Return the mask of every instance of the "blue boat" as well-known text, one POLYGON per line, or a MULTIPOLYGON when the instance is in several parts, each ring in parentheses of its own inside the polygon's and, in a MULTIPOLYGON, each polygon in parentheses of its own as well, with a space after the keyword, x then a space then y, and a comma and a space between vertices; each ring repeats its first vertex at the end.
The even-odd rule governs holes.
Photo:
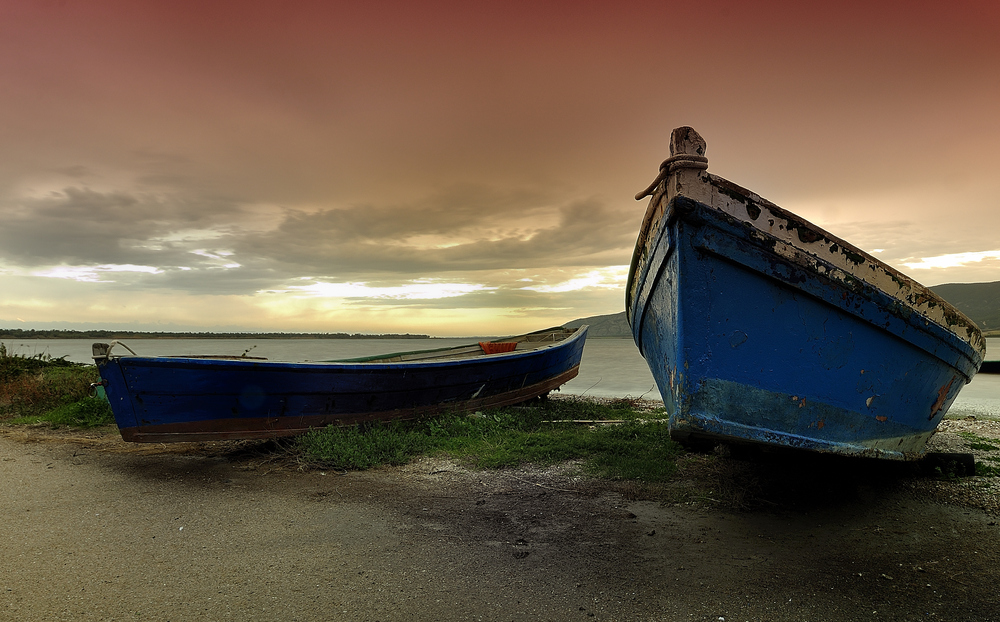
POLYGON ((455 347, 340 361, 288 363, 243 356, 152 357, 112 354, 119 342, 93 344, 93 356, 123 440, 137 442, 169 442, 280 437, 299 434, 330 425, 348 425, 372 421, 414 418, 444 412, 464 412, 519 403, 549 393, 577 375, 586 339, 587 326, 576 329, 554 328, 504 339, 455 347))
POLYGON ((917 459, 962 387, 977 373, 985 354, 985 340, 974 323, 934 293, 865 252, 751 192, 707 171, 706 142, 690 127, 680 127, 671 134, 670 157, 660 166, 660 176, 635 199, 651 196, 633 254, 626 293, 626 314, 636 343, 650 367, 667 408, 672 436, 684 442, 751 443, 849 455, 901 460, 917 459))

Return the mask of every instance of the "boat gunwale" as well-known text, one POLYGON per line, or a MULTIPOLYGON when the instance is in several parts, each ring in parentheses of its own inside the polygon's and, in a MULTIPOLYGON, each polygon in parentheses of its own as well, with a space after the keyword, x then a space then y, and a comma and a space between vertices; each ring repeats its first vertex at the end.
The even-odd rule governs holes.
POLYGON ((493 339, 483 342, 432 349, 389 353, 347 359, 316 361, 311 361, 317 363, 370 363, 428 362, 440 357, 395 361, 387 360, 392 358, 425 354, 455 352, 457 357, 468 353, 468 357, 455 360, 473 360, 488 356, 495 356, 501 354, 509 354, 514 351, 493 353, 482 352, 482 343, 525 343, 540 344, 519 352, 535 351, 554 346, 569 340, 578 332, 582 326, 577 328, 554 327, 529 333, 493 339), (559 334, 563 337, 559 339, 530 339, 534 337, 543 337, 559 334), (467 353, 458 352, 466 349, 471 350, 467 353))
MULTIPOLYGON (((355 370, 386 370, 404 367, 443 367, 491 364, 499 360, 514 360, 533 356, 542 351, 568 346, 586 335, 589 326, 581 326, 567 333, 566 338, 527 350, 516 350, 504 353, 488 354, 484 353, 463 358, 413 360, 385 362, 311 361, 276 361, 238 357, 224 358, 173 356, 111 355, 107 357, 95 357, 95 359, 120 361, 127 365, 137 363, 152 367, 227 367, 234 371, 241 369, 268 370, 350 371, 355 370)), ((376 356, 375 359, 402 354, 396 353, 376 356)), ((425 351, 433 353, 453 348, 445 348, 425 351)), ((458 349, 472 346, 463 345, 453 347, 458 349)))
MULTIPOLYGON (((655 241, 649 251, 648 258, 643 267, 639 282, 644 285, 649 282, 651 290, 660 279, 662 272, 674 251, 675 245, 672 240, 667 240, 667 247, 661 260, 656 268, 656 273, 650 282, 650 272, 654 267, 653 261, 663 242, 663 238, 670 235, 671 228, 677 219, 677 215, 669 203, 665 208, 660 220, 661 224, 655 241)), ((636 309, 640 300, 639 295, 645 287, 641 287, 631 296, 631 289, 626 289, 626 316, 633 331, 633 339, 642 353, 642 326, 644 322, 649 302, 648 297, 640 310, 636 309)), ((636 266, 630 266, 629 284, 630 286, 636 266)))

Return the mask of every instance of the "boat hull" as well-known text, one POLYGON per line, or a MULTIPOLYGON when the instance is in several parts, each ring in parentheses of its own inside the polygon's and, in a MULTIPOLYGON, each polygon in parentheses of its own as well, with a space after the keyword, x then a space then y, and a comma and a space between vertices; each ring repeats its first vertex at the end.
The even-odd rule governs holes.
POLYGON ((444 412, 463 412, 518 403, 550 392, 577 375, 587 333, 585 326, 564 340, 534 349, 465 359, 382 363, 289 363, 232 359, 122 356, 94 357, 123 439, 136 442, 169 442, 278 437, 298 434, 330 425, 348 425, 370 421, 414 418, 444 412))
MULTIPOLYGON (((958 334, 936 324, 882 289, 788 243, 788 238, 773 237, 716 207, 679 195, 668 199, 661 194, 653 199, 665 202, 661 217, 648 223, 633 263, 627 309, 633 335, 654 376, 667 407, 672 435, 681 440, 734 441, 888 459, 916 459, 963 385, 973 378, 983 356, 958 334)), ((804 236, 811 241, 824 232, 804 236)))

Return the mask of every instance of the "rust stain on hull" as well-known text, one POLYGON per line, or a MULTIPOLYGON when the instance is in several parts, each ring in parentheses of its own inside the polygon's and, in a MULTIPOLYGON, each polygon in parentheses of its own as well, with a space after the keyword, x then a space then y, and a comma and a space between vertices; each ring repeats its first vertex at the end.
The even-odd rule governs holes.
POLYGON ((933 419, 941 409, 947 398, 949 392, 955 380, 955 377, 951 377, 953 378, 945 385, 938 389, 938 395, 937 399, 932 406, 928 419, 933 419))

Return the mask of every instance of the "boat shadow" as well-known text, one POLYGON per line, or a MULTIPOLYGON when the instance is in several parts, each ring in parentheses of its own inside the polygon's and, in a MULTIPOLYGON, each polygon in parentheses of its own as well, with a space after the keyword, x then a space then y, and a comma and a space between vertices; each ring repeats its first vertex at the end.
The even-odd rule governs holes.
POLYGON ((694 476, 707 489, 710 500, 723 507, 738 510, 777 508, 806 511, 865 503, 909 489, 928 480, 953 481, 976 474, 972 454, 930 453, 916 461, 896 461, 751 445, 732 445, 720 444, 712 447, 688 448, 689 456, 703 456, 702 467, 694 470, 694 476))
POLYGON ((230 484, 248 477, 258 478, 272 472, 295 472, 299 466, 294 453, 289 448, 291 441, 285 438, 224 441, 191 442, 167 444, 126 444, 126 450, 108 452, 109 461, 104 467, 120 474, 124 473, 140 482, 174 486, 180 489, 230 484))

